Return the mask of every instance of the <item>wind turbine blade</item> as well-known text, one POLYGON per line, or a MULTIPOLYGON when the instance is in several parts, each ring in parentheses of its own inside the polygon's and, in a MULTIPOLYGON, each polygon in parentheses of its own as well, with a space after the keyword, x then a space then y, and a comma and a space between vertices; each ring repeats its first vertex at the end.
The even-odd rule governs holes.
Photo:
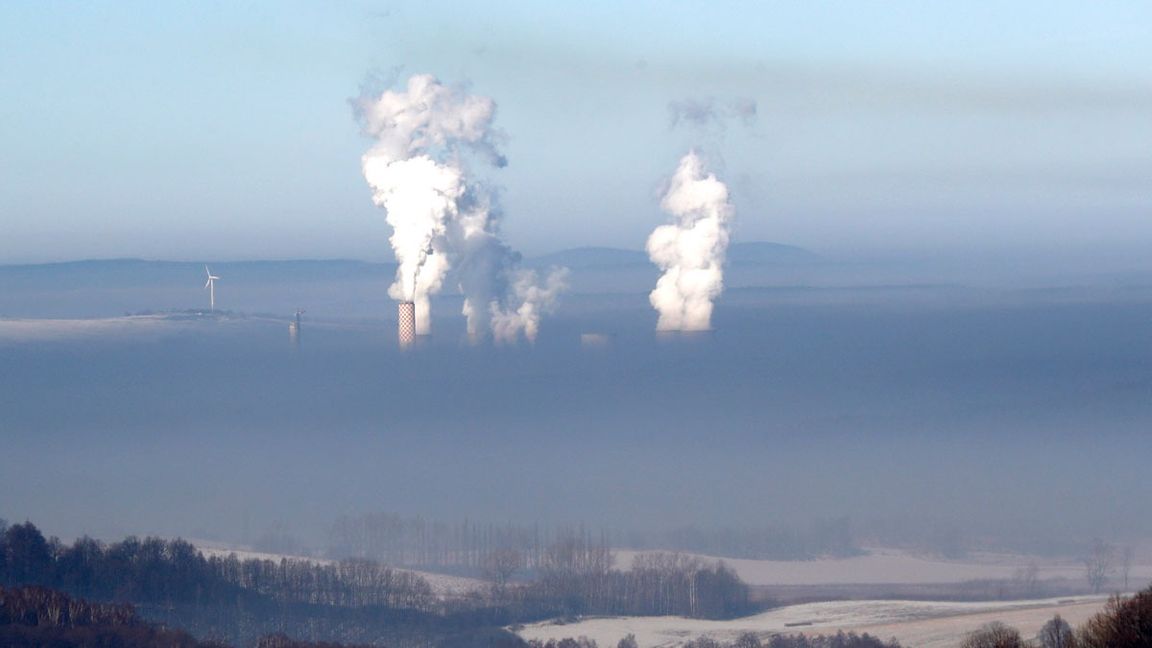
POLYGON ((210 277, 203 288, 208 289, 210 286, 212 282, 212 280, 210 277))
POLYGON ((205 267, 206 274, 210 277, 211 277, 211 274, 207 266, 205 264, 204 268, 205 267))

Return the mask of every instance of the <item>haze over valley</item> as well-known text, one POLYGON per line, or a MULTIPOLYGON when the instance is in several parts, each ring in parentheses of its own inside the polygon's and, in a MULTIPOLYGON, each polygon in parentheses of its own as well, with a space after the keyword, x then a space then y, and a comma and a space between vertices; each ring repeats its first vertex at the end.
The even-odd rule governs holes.
POLYGON ((654 1, 567 3, 366 0, 362 2, 116 3, 0 3, 0 550, 0 646, 87 648, 1140 648, 1152 647, 1152 256, 1152 67, 1152 5, 1063 2, 995 4, 654 1))

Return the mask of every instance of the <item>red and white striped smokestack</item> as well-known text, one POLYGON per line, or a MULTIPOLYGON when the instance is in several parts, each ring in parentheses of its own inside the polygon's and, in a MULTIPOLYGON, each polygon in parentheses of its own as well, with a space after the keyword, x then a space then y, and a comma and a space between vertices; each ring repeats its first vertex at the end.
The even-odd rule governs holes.
POLYGON ((404 349, 411 347, 415 343, 416 332, 415 304, 412 302, 400 302, 398 306, 398 339, 400 347, 404 349))

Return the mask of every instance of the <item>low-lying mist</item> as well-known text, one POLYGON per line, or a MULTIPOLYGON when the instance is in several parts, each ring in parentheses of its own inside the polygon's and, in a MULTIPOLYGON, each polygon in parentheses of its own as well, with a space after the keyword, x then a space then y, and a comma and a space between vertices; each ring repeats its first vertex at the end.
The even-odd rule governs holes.
POLYGON ((965 545, 1059 552, 1094 539, 1127 540, 1152 532, 1145 507, 1152 490, 1145 475, 1152 415, 1152 298, 1138 291, 1013 292, 942 287, 855 289, 738 289, 719 300, 712 333, 668 338, 653 334, 654 316, 643 294, 569 295, 533 346, 468 346, 458 296, 436 299, 432 340, 409 353, 396 349, 394 310, 383 310, 379 319, 349 319, 314 309, 305 315, 299 347, 289 342, 286 316, 165 321, 98 335, 74 331, 52 339, 0 340, 0 518, 34 520, 50 534, 112 537, 145 532, 243 544, 270 530, 291 535, 306 550, 324 550, 337 518, 384 511, 436 520, 584 526, 626 537, 654 537, 676 529, 804 528, 844 518, 862 542, 931 535, 937 528, 959 534, 965 545), (595 348, 581 347, 580 335, 602 333, 595 348))

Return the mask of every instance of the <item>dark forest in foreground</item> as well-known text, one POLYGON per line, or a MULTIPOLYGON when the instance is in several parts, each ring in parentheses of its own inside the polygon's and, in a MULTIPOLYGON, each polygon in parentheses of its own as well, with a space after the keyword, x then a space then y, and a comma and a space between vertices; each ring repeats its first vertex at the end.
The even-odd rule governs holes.
MULTIPOLYGON (((200 641, 183 631, 169 629, 142 620, 130 605, 93 603, 42 587, 6 588, 0 585, 0 643, 11 648, 34 648, 42 646, 57 648, 227 648, 226 644, 214 641, 200 641)), ((1142 648, 1152 644, 1152 587, 1129 598, 1113 597, 1104 610, 1075 630, 1058 615, 1045 624, 1034 641, 1026 641, 1015 628, 994 622, 970 632, 960 644, 962 648, 1142 648)), ((797 635, 774 634, 764 641, 755 634, 745 634, 729 645, 703 636, 685 644, 685 648, 901 648, 896 640, 883 641, 871 635, 839 632, 834 635, 797 635)), ((584 638, 542 642, 526 642, 511 634, 483 633, 446 642, 447 646, 483 645, 489 648, 599 648, 595 642, 584 638)), ((299 641, 281 633, 272 633, 252 642, 255 648, 358 648, 335 643, 299 641)), ((639 648, 634 636, 628 635, 619 641, 616 648, 639 648)))
POLYGON ((591 614, 648 615, 677 615, 715 619, 732 618, 754 611, 746 585, 728 568, 671 555, 652 554, 626 572, 613 569, 608 549, 575 536, 559 539, 545 550, 536 578, 528 583, 508 583, 508 571, 493 563, 493 582, 486 589, 454 597, 437 596, 423 576, 360 559, 321 563, 298 560, 239 560, 234 556, 205 558, 187 541, 132 537, 110 545, 85 537, 68 546, 44 536, 33 524, 0 525, 0 585, 40 585, 99 602, 132 603, 147 620, 189 630, 198 636, 245 644, 264 634, 279 632, 313 640, 422 645, 495 632, 507 624, 591 614))
MULTIPOLYGON (((599 648, 587 639, 528 644, 503 628, 518 623, 591 614, 636 615, 676 615, 723 620, 757 611, 749 602, 747 586, 721 564, 711 566, 673 554, 644 555, 629 572, 613 570, 608 551, 575 535, 555 542, 542 555, 538 578, 527 584, 511 583, 495 564, 488 588, 453 597, 438 596, 424 577, 366 560, 319 563, 295 560, 239 560, 234 556, 205 558, 187 541, 131 538, 110 545, 85 537, 68 546, 45 536, 31 523, 8 526, 0 521, 0 645, 123 648, 166 645, 175 648, 222 648, 232 645, 266 648, 327 648, 338 643, 389 646, 599 648)), ((1151 587, 1130 598, 1113 597, 1104 611, 1076 630, 1056 616, 1031 643, 1013 629, 998 623, 972 630, 962 645, 966 648, 1124 648, 1152 645, 1152 591, 1151 587)), ((689 643, 689 648, 895 648, 899 644, 864 635, 838 633, 828 636, 774 635, 764 638, 748 634, 729 647, 704 636, 689 643)), ((617 648, 636 648, 635 640, 625 636, 617 648)))

